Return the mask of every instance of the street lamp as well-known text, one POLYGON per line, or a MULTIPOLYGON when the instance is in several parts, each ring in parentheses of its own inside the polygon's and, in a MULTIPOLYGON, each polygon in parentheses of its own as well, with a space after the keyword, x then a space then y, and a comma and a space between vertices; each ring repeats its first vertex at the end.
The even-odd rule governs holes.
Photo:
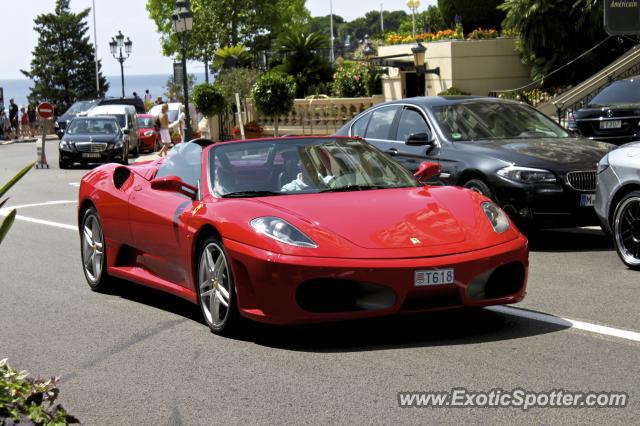
POLYGON ((181 39, 182 57, 183 81, 184 96, 185 118, 186 122, 185 131, 185 140, 188 141, 192 139, 192 131, 188 95, 188 82, 186 64, 188 36, 193 27, 193 14, 190 8, 190 4, 188 0, 178 0, 176 3, 176 8, 172 16, 174 29, 181 39))
POLYGON ((130 57, 132 50, 132 41, 127 37, 126 42, 124 36, 120 30, 117 35, 113 37, 109 45, 112 56, 120 63, 121 69, 122 95, 123 99, 125 97, 124 76, 124 72, 123 65, 126 59, 130 57), (123 53, 123 46, 124 48, 124 56, 123 53))
POLYGON ((418 9, 420 5, 420 1, 418 0, 408 0, 406 4, 408 8, 412 10, 413 29, 412 32, 414 38, 416 35, 416 16, 415 18, 416 10, 418 9))
POLYGON ((415 66, 417 75, 419 92, 420 95, 425 96, 425 89, 426 83, 424 78, 425 74, 435 74, 440 76, 440 68, 438 67, 431 69, 426 69, 426 63, 425 59, 427 48, 422 45, 421 41, 418 41, 416 46, 411 49, 414 59, 414 66, 415 66))

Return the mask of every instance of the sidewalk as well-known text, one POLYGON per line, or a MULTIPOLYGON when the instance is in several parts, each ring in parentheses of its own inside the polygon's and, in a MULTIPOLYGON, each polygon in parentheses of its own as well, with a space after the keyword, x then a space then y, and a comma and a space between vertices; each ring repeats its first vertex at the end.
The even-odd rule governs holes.
MULTIPOLYGON (((0 145, 11 145, 16 143, 20 144, 25 143, 35 143, 36 141, 40 141, 42 136, 41 135, 36 138, 15 139, 7 140, 0 140, 0 145)), ((58 141, 58 137, 54 134, 51 134, 46 136, 46 141, 58 141)))

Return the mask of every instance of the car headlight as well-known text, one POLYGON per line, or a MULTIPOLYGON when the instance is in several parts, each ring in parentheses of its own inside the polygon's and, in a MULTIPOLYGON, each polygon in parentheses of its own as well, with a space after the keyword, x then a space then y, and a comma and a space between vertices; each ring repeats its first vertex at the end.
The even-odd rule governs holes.
POLYGON ((147 131, 145 131, 144 134, 145 137, 149 137, 154 135, 155 133, 155 131, 151 130, 147 131))
POLYGON ((68 142, 64 140, 63 140, 61 141, 60 142, 59 147, 63 149, 69 148, 69 146, 70 146, 68 142))
POLYGON ((54 122, 54 126, 57 128, 59 128, 59 124, 57 120, 54 122))
POLYGON ((506 232, 510 227, 510 223, 508 218, 505 212, 498 206, 492 202, 486 201, 481 204, 482 209, 487 217, 496 233, 500 234, 506 232))
POLYGON ((557 182, 557 179, 553 173, 549 170, 515 166, 509 166, 497 171, 498 175, 505 179, 516 182, 529 184, 534 183, 553 183, 557 182))
POLYGON ((608 154, 607 154, 598 162, 597 169, 597 174, 599 174, 605 171, 610 166, 608 156, 608 154))
POLYGON ((276 217, 261 217, 252 220, 250 223, 253 229, 258 233, 267 236, 280 242, 294 246, 308 248, 318 248, 317 244, 295 227, 284 220, 276 217))
POLYGON ((123 146, 123 141, 119 139, 115 141, 115 148, 119 148, 123 146))

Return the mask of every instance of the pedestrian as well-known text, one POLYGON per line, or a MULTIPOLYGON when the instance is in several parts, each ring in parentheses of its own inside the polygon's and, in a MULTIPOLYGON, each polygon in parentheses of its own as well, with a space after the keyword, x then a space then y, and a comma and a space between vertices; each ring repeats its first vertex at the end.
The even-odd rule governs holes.
POLYGON ((25 137, 29 137, 29 117, 26 110, 24 106, 23 105, 20 109, 20 131, 21 137, 24 141, 25 137))
POLYGON ((161 111, 159 115, 158 120, 160 124, 160 132, 162 147, 159 153, 160 157, 167 155, 169 148, 171 144, 171 137, 169 127, 168 104, 164 103, 166 104, 162 104, 161 111))
POLYGON ((15 103, 12 97, 9 101, 9 116, 11 131, 13 138, 17 139, 18 137, 19 126, 18 119, 18 115, 19 111, 18 107, 15 103))
POLYGON ((158 96, 155 102, 156 105, 162 105, 164 102, 161 96, 158 96))
POLYGON ((133 92, 133 95, 134 99, 140 99, 137 93, 138 92, 133 92))
POLYGON ((29 104, 28 107, 27 111, 29 123, 30 137, 34 139, 36 132, 37 120, 37 116, 35 107, 31 104, 29 104))
POLYGON ((152 97, 148 89, 145 90, 144 101, 145 103, 152 102, 152 97))
POLYGON ((178 118, 176 123, 174 123, 172 127, 177 125, 180 135, 181 142, 184 143, 185 141, 186 120, 186 116, 184 110, 184 105, 181 104, 178 109, 178 118))

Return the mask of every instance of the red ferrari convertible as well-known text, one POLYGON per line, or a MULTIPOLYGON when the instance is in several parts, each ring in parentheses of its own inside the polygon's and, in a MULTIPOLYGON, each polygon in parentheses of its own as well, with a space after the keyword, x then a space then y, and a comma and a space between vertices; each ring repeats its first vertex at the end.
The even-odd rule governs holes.
POLYGON ((458 187, 431 187, 421 183, 440 171, 437 164, 423 164, 416 177, 372 146, 357 138, 275 138, 271 139, 221 143, 197 140, 174 147, 164 159, 127 166, 108 164, 92 170, 81 180, 78 215, 83 269, 90 288, 100 292, 113 276, 162 290, 199 304, 207 325, 216 333, 229 332, 241 317, 273 324, 333 321, 448 308, 514 303, 524 299, 528 268, 528 242, 499 207, 478 193, 458 187))

